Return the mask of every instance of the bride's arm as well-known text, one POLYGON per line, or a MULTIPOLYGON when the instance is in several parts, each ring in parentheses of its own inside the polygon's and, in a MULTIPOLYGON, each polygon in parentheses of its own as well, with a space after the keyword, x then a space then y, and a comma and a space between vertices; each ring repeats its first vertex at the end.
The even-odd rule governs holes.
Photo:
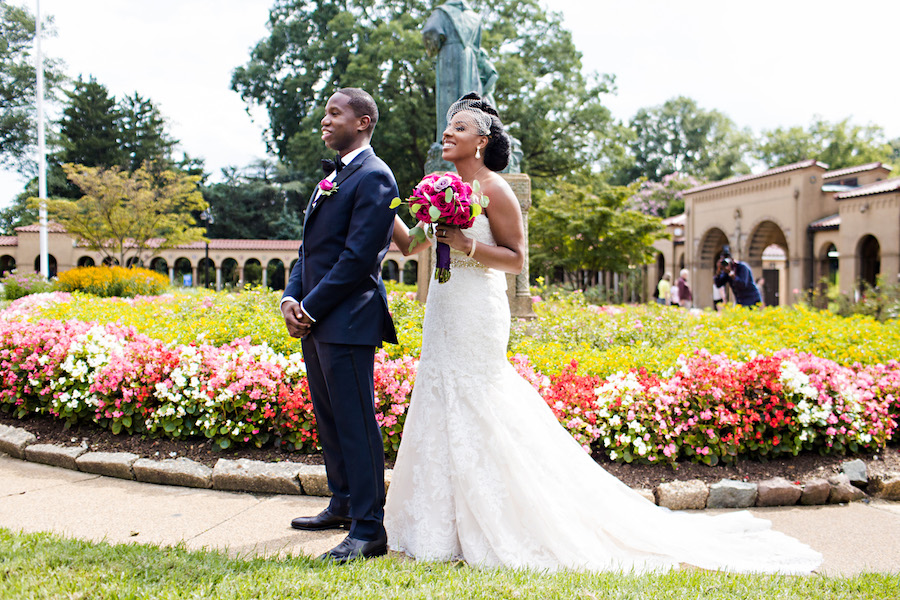
POLYGON ((395 214, 394 226, 392 236, 392 240, 398 247, 405 257, 407 256, 418 253, 430 247, 432 243, 426 238, 425 242, 420 243, 411 251, 409 250, 410 242, 413 238, 409 235, 409 229, 399 216, 395 214))
POLYGON ((518 201, 508 184, 499 175, 484 184, 483 190, 491 200, 485 212, 488 216, 492 235, 497 245, 478 243, 466 236, 457 226, 439 226, 439 229, 445 229, 447 237, 440 240, 455 249, 470 256, 487 267, 514 274, 519 274, 523 270, 526 245, 523 222, 518 201))

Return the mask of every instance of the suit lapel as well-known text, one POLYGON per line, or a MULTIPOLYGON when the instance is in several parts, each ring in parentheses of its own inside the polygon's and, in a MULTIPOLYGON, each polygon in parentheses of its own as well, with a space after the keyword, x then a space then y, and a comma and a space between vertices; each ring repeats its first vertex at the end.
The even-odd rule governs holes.
MULTIPOLYGON (((355 157, 351 163, 343 167, 333 182, 338 189, 336 193, 340 193, 339 189, 341 184, 354 174, 363 164, 369 157, 374 156, 374 152, 370 147, 355 157)), ((329 197, 320 197, 313 207, 313 203, 317 190, 314 188, 304 220, 304 229, 311 216, 321 205, 329 200, 329 197)))

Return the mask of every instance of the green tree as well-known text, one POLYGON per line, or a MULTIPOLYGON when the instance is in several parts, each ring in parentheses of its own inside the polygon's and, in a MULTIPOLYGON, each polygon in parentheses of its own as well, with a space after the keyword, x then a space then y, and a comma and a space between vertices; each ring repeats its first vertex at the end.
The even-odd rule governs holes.
MULTIPOLYGON (((0 165, 14 167, 23 172, 33 172, 34 162, 31 157, 36 138, 35 108, 36 90, 36 70, 32 53, 36 29, 35 17, 28 9, 11 5, 4 0, 0 0, 0 165)), ((44 69, 45 81, 45 96, 52 101, 56 88, 62 79, 58 61, 45 59, 44 69)), ((46 19, 42 24, 43 30, 52 32, 52 19, 46 19)))
POLYGON ((204 187, 203 194, 213 218, 207 229, 209 237, 239 239, 300 239, 302 232, 302 215, 304 206, 301 202, 302 197, 297 191, 297 183, 291 180, 291 175, 287 170, 270 161, 260 161, 242 170, 231 167, 222 170, 225 181, 204 187))
POLYGON ((136 91, 133 95, 124 97, 118 104, 121 147, 124 155, 122 165, 125 169, 133 171, 138 169, 146 162, 162 165, 170 165, 172 148, 179 142, 169 136, 165 128, 165 121, 159 110, 150 99, 141 97, 136 91))
MULTIPOLYGON (((14 198, 10 205, 0 210, 0 235, 14 235, 15 228, 38 223, 38 207, 30 202, 31 198, 38 197, 39 193, 38 186, 38 179, 35 177, 27 183, 23 191, 14 198)), ((67 190, 68 183, 62 170, 58 168, 49 168, 47 172, 47 190, 67 190)))
POLYGON ((753 155, 766 165, 772 167, 814 158, 827 164, 832 169, 836 169, 874 162, 898 164, 895 149, 886 138, 884 130, 879 126, 870 124, 865 126, 853 124, 847 119, 833 123, 827 121, 817 116, 806 129, 798 126, 763 131, 753 147, 753 155))
POLYGON ((589 282, 591 278, 584 279, 586 275, 595 274, 602 271, 624 273, 651 260, 653 255, 653 242, 666 236, 661 219, 625 208, 628 201, 637 191, 637 185, 611 187, 594 193, 589 186, 560 181, 553 193, 548 193, 532 211, 529 222, 530 234, 530 267, 532 274, 552 274, 558 267, 570 273, 580 272, 582 282, 589 282))
POLYGON ((614 77, 607 75, 584 75, 581 54, 576 48, 570 32, 564 28, 561 13, 546 12, 536 0, 500 0, 477 3, 484 20, 483 45, 495 63, 499 73, 496 96, 500 112, 512 135, 521 141, 523 156, 522 170, 532 177, 534 186, 540 189, 554 184, 557 177, 571 173, 588 163, 603 169, 620 152, 618 131, 609 111, 602 103, 603 97, 614 90, 614 77))
POLYGON ((640 109, 630 122, 630 127, 634 132, 634 138, 629 146, 635 162, 630 169, 617 175, 617 181, 623 183, 635 181, 643 177, 650 181, 661 181, 664 176, 677 172, 713 180, 722 179, 750 171, 743 158, 750 147, 751 138, 749 132, 739 130, 727 116, 716 110, 706 110, 700 107, 695 100, 683 96, 668 100, 661 106, 640 109))
POLYGON ((60 120, 61 150, 58 157, 59 163, 69 163, 92 167, 111 167, 123 165, 126 159, 122 146, 121 115, 115 99, 104 85, 100 83, 92 76, 86 81, 79 75, 72 90, 66 92, 68 103, 60 120))
POLYGON ((661 182, 654 182, 643 180, 639 182, 638 191, 628 200, 627 207, 645 214, 662 217, 669 217, 684 212, 684 205, 683 192, 705 182, 692 176, 674 173, 663 177, 661 182))
MULTIPOLYGON (((146 261, 164 249, 184 243, 203 239, 204 230, 197 226, 191 213, 208 208, 197 185, 198 178, 177 171, 154 169, 152 165, 145 165, 133 172, 124 171, 117 167, 109 168, 67 164, 62 167, 67 176, 84 194, 78 199, 49 199, 47 203, 48 213, 84 246, 124 265, 129 258, 138 257, 146 261)), ((30 204, 35 205, 38 199, 32 198, 30 204)))
MULTIPOLYGON (((351 86, 366 88, 379 104, 380 120, 373 140, 379 154, 395 171, 401 191, 408 191, 421 178, 435 126, 434 59, 426 56, 420 29, 434 5, 424 0, 338 0, 328 3, 279 0, 270 11, 270 35, 255 46, 247 63, 233 71, 232 86, 250 106, 263 106, 268 113, 267 144, 283 163, 301 175, 307 194, 320 176, 317 159, 326 153, 318 132, 323 107, 329 95, 338 87, 351 86)), ((612 79, 582 76, 581 59, 559 14, 545 12, 537 0, 478 0, 471 4, 484 15, 483 45, 501 73, 496 92, 498 107, 512 134, 521 140, 525 170, 534 177, 538 189, 547 181, 601 155, 598 149, 606 141, 604 134, 613 121, 599 100, 611 87, 612 79)))

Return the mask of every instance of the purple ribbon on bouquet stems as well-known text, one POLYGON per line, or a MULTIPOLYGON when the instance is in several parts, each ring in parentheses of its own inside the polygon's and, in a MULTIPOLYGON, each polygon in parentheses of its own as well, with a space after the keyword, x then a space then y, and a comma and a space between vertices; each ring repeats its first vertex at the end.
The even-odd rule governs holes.
POLYGON ((439 283, 444 283, 448 281, 450 277, 450 246, 442 242, 437 242, 436 251, 436 266, 434 274, 434 279, 438 280, 439 283))

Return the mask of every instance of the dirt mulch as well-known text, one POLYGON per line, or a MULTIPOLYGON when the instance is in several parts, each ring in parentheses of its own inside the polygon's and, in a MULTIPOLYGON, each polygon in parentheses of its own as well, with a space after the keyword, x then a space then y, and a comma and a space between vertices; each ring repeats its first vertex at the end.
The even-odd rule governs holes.
MULTIPOLYGON (((0 411, 0 423, 25 429, 35 435, 40 443, 49 443, 61 445, 84 445, 92 451, 115 452, 130 452, 146 458, 157 459, 185 457, 211 467, 221 458, 234 459, 242 458, 264 461, 289 461, 307 464, 324 464, 321 454, 305 454, 272 448, 242 448, 223 451, 215 448, 209 440, 199 439, 183 441, 127 435, 116 435, 98 426, 87 424, 65 429, 60 421, 36 416, 18 420, 6 413, 0 411)), ((826 478, 839 472, 841 463, 850 458, 839 456, 823 456, 807 453, 797 457, 781 458, 764 462, 745 460, 734 465, 710 467, 692 463, 679 463, 675 469, 667 465, 622 464, 613 462, 603 456, 594 456, 595 460, 612 474, 631 487, 652 489, 660 483, 681 480, 699 479, 709 484, 724 479, 758 482, 774 477, 783 477, 790 481, 805 481, 815 478, 826 478)), ((878 454, 854 456, 867 463, 869 476, 900 472, 900 449, 895 445, 878 454)))

